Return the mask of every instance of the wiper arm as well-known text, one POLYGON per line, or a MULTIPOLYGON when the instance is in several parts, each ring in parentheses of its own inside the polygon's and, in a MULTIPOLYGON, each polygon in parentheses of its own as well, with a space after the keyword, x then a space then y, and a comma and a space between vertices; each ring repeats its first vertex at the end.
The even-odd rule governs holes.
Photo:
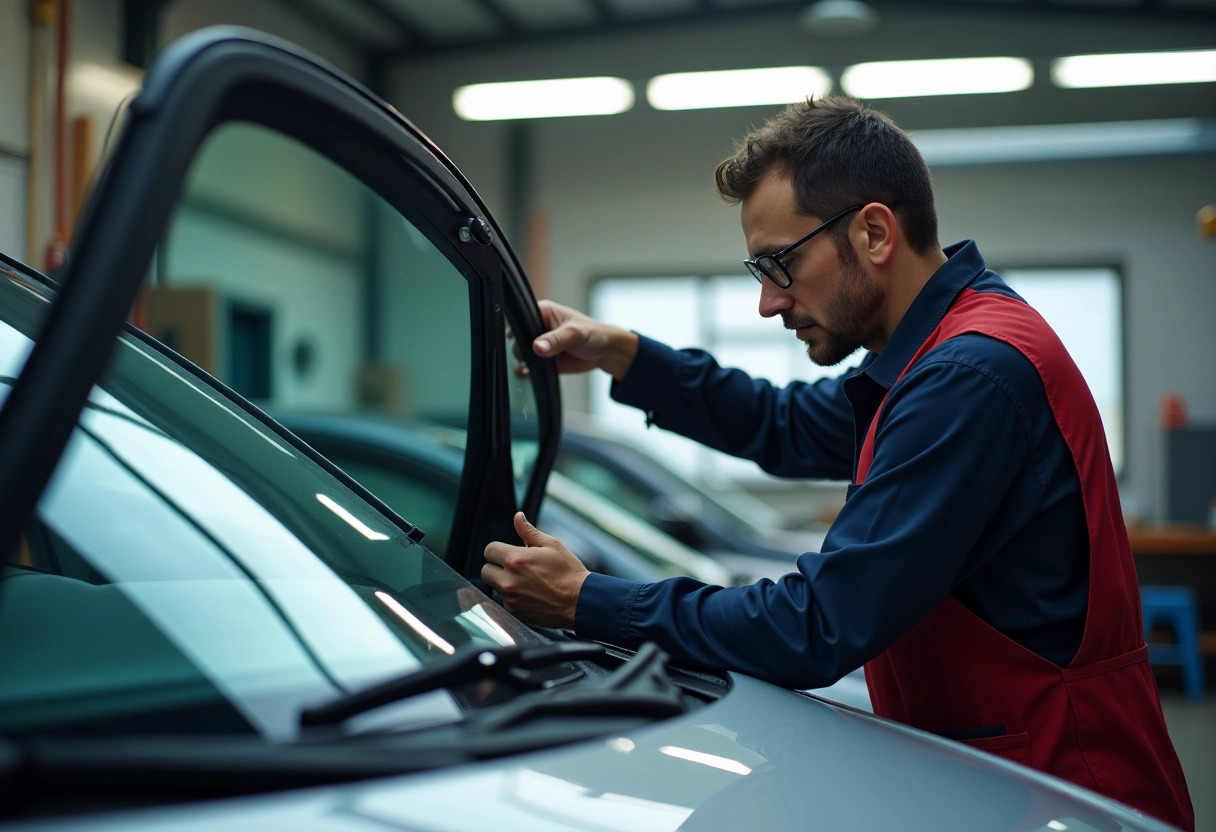
POLYGON ((484 730, 501 730, 539 717, 588 715, 601 716, 624 715, 663 718, 684 713, 687 709, 680 689, 667 675, 668 655, 653 642, 647 642, 640 647, 633 658, 606 677, 585 682, 577 686, 560 688, 504 704, 490 712, 478 724, 484 730))
POLYGON ((477 649, 457 654, 442 662, 341 697, 325 704, 303 710, 299 720, 303 727, 337 724, 366 711, 437 689, 462 685, 493 678, 518 677, 513 671, 549 666, 576 660, 597 658, 605 652, 599 644, 569 643, 555 643, 528 647, 510 646, 477 649))

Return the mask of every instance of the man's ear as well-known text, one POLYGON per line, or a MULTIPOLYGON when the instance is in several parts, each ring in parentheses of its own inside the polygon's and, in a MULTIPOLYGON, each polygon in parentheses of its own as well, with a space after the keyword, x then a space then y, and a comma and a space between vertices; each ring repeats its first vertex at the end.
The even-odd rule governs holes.
POLYGON ((876 202, 871 202, 862 207, 855 223, 859 253, 875 265, 885 265, 894 254, 899 231, 894 214, 887 206, 876 202))

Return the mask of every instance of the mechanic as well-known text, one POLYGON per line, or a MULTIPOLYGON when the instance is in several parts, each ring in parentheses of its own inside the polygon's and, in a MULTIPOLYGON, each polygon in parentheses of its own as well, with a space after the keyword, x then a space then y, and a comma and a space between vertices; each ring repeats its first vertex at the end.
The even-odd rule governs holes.
POLYGON ((744 673, 792 688, 824 687, 863 664, 876 713, 1036 767, 1190 829, 1194 819, 1185 780, 1165 725, 1143 638, 1138 587, 1102 423, 1088 387, 1060 341, 1043 319, 988 268, 972 240, 941 249, 929 170, 911 141, 887 117, 847 98, 795 104, 746 137, 715 173, 719 194, 740 208, 750 270, 760 283, 759 314, 782 319, 817 365, 836 365, 861 346, 868 351, 857 368, 838 377, 780 388, 719 365, 702 350, 676 350, 548 301, 541 304, 548 330, 533 342, 535 354, 556 361, 559 372, 608 371, 614 400, 645 410, 647 421, 745 459, 780 477, 851 479, 846 499, 819 552, 803 553, 791 575, 725 589, 680 577, 646 585, 588 572, 567 548, 517 515, 514 522, 524 546, 491 542, 482 575, 518 617, 543 626, 573 628, 579 636, 629 647, 654 640, 680 662, 744 673))

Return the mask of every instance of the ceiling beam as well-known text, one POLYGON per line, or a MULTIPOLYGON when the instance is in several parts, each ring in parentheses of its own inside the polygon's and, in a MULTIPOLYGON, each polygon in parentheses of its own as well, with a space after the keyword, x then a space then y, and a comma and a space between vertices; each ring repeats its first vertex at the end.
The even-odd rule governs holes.
MULTIPOLYGON (((695 11, 672 13, 636 19, 627 19, 618 14, 606 21, 590 25, 578 25, 543 31, 517 31, 508 39, 492 35, 451 44, 431 43, 388 55, 395 62, 406 63, 438 56, 511 50, 539 46, 558 41, 569 43, 572 38, 593 39, 727 21, 768 18, 803 11, 809 0, 782 0, 757 6, 723 7, 714 5, 708 0, 699 0, 695 11)), ((1094 18, 1192 23, 1204 26, 1216 25, 1216 7, 1183 7, 1163 4, 1154 0, 1141 0, 1137 5, 1089 3, 1084 0, 1045 1, 1031 0, 1021 3, 982 3, 971 0, 868 0, 869 4, 880 10, 899 11, 935 11, 983 16, 1068 15, 1094 18)), ((484 5, 492 0, 477 0, 484 5)), ((592 0, 599 6, 604 0, 592 0)))
POLYGON ((618 12, 605 0, 585 0, 586 3, 592 7, 601 23, 607 23, 616 22, 620 16, 618 12))
POLYGON ((366 50, 366 44, 344 25, 341 17, 333 15, 314 5, 308 0, 276 0, 279 6, 310 25, 320 30, 341 43, 341 45, 355 52, 360 52, 366 50))
POLYGON ((121 9, 122 27, 121 58, 126 62, 141 69, 147 69, 158 48, 161 15, 166 0, 123 0, 121 9))
POLYGON ((514 35, 522 31, 518 21, 514 18, 493 0, 471 0, 474 6, 480 9, 496 23, 507 34, 514 35))
POLYGON ((389 20, 393 26, 399 38, 407 44, 404 50, 410 50, 414 48, 428 50, 441 48, 437 42, 417 26, 404 18, 396 8, 383 0, 356 0, 366 8, 389 20))

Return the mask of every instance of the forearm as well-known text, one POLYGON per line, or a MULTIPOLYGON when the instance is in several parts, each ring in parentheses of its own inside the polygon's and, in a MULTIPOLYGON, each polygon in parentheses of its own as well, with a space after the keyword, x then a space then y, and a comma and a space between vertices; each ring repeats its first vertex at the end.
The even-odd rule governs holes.
POLYGON ((590 575, 583 587, 576 614, 576 632, 584 637, 632 648, 653 640, 677 662, 714 669, 741 672, 790 688, 807 688, 827 685, 849 671, 847 654, 836 651, 831 639, 823 636, 832 629, 816 622, 819 610, 806 580, 796 573, 775 584, 768 580, 749 587, 724 588, 705 585, 688 578, 676 578, 649 584, 639 584, 599 575, 590 575))

